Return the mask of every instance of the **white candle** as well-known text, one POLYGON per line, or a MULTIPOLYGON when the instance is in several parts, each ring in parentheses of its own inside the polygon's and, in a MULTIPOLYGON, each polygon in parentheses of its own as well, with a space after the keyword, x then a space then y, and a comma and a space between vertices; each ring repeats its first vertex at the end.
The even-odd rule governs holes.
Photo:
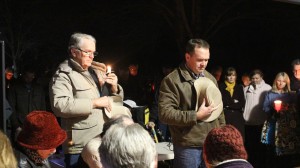
POLYGON ((108 74, 111 73, 111 66, 107 66, 107 72, 108 74))

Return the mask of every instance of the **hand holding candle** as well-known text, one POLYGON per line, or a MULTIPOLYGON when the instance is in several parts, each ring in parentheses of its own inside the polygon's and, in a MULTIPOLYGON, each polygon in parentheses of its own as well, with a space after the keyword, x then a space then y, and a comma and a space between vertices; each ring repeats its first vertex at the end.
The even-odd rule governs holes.
POLYGON ((108 65, 107 68, 107 74, 111 73, 111 66, 108 65))
POLYGON ((276 100, 275 99, 274 104, 275 109, 278 113, 281 109, 282 101, 280 100, 276 100))

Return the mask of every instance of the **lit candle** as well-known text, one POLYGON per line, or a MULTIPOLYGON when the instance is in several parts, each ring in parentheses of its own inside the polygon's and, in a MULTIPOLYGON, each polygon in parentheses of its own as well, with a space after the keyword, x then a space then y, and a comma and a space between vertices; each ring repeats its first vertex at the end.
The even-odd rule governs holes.
POLYGON ((278 113, 281 109, 282 101, 280 100, 275 100, 274 103, 275 109, 278 113))
POLYGON ((111 66, 107 66, 107 72, 108 74, 111 73, 111 66))

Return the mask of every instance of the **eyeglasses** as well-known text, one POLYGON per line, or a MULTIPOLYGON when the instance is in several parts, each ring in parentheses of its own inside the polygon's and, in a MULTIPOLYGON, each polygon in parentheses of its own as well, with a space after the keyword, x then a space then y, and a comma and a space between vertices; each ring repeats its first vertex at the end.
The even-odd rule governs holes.
POLYGON ((88 57, 89 55, 89 57, 93 55, 95 58, 98 54, 98 52, 94 51, 96 52, 85 51, 79 48, 75 48, 78 49, 80 51, 85 53, 85 55, 86 53, 88 57))

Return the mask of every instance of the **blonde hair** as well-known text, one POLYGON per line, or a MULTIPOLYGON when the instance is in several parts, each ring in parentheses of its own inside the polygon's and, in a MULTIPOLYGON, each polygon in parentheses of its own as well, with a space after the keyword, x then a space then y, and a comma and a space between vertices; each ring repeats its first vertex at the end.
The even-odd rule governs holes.
POLYGON ((9 140, 7 136, 0 130, 0 164, 2 168, 12 168, 17 167, 17 162, 14 154, 13 149, 9 140))
POLYGON ((290 92, 291 91, 290 86, 290 79, 287 73, 283 72, 279 72, 276 76, 273 83, 272 88, 272 89, 274 92, 278 92, 278 89, 276 83, 279 77, 283 77, 285 82, 286 82, 286 86, 283 88, 283 92, 286 93, 290 92))

